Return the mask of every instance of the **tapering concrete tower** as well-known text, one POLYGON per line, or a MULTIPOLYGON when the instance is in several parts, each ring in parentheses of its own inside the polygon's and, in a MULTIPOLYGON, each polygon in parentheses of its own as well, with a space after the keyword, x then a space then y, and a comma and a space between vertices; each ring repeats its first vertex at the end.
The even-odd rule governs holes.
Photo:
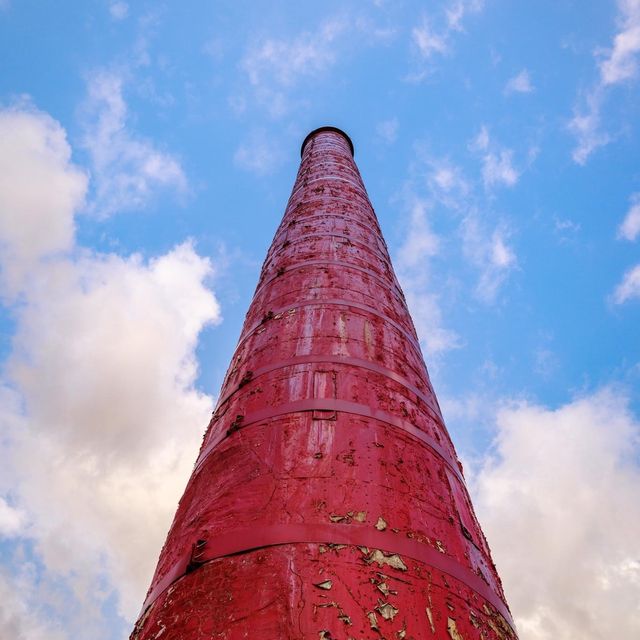
POLYGON ((445 425, 420 351, 418 340, 374 212, 353 158, 353 145, 346 134, 330 126, 310 132, 302 146, 302 161, 286 212, 272 242, 212 419, 195 466, 165 543, 143 610, 132 636, 136 640, 234 640, 465 639, 516 639, 514 628, 485 538, 473 512, 462 471, 445 425))

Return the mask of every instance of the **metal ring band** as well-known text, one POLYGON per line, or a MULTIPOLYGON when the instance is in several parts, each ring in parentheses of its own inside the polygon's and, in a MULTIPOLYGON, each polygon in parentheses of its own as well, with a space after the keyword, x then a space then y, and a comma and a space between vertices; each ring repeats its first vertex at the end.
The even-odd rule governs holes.
MULTIPOLYGON (((292 524, 276 525, 237 530, 218 535, 214 539, 208 540, 199 555, 199 560, 203 563, 241 553, 245 553, 271 547, 292 544, 342 544, 399 554, 430 566, 461 582, 493 606, 514 630, 515 626, 507 605, 480 577, 454 559, 424 544, 388 531, 378 531, 373 527, 351 524, 292 524)), ((186 574, 191 553, 177 561, 151 592, 143 605, 142 613, 167 589, 186 574)))

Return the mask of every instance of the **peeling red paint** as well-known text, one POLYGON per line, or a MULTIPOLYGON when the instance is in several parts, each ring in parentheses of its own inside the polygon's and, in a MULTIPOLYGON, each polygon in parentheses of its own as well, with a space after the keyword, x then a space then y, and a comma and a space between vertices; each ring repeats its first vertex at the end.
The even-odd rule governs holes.
POLYGON ((194 471, 181 500, 132 639, 200 640, 253 638, 274 639, 450 638, 515 640, 516 636, 499 578, 470 502, 462 473, 425 367, 418 340, 374 213, 353 158, 349 139, 339 130, 325 128, 311 133, 303 146, 301 166, 286 212, 265 260, 257 288, 194 471))

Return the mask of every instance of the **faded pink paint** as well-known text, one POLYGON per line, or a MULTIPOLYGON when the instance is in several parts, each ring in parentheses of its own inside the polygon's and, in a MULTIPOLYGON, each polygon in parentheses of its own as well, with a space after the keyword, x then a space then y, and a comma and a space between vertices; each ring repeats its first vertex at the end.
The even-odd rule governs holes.
POLYGON ((487 544, 473 511, 456 453, 442 419, 409 314, 374 212, 353 159, 350 139, 340 130, 324 128, 312 132, 303 143, 302 162, 286 212, 265 260, 259 282, 199 456, 165 543, 142 613, 131 638, 135 640, 294 639, 516 639, 515 631, 487 544))

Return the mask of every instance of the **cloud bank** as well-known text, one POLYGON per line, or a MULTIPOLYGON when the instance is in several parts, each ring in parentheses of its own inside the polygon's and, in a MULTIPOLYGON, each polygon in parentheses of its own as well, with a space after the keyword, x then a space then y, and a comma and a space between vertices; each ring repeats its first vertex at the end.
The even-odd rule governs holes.
MULTIPOLYGON (((206 325, 220 321, 220 306, 207 284, 213 273, 212 262, 199 256, 188 240, 161 256, 150 258, 95 253, 79 247, 74 236, 75 218, 87 196, 87 175, 71 161, 72 153, 63 128, 48 115, 26 105, 1 110, 0 116, 0 179, 7 181, 0 200, 0 257, 2 294, 11 304, 16 330, 0 383, 0 449, 7 466, 0 473, 0 536, 13 545, 12 570, 0 576, 0 594, 15 594, 1 599, 0 637, 21 638, 107 637, 103 621, 105 602, 111 601, 124 620, 131 620, 140 605, 164 535, 191 469, 213 400, 196 389, 198 336, 206 325), (44 623, 44 606, 52 618, 65 623, 65 633, 44 623)), ((114 107, 106 108, 106 122, 98 128, 119 149, 130 144, 118 124, 122 110, 116 90, 114 107)), ((156 184, 147 171, 143 190, 124 188, 124 198, 148 196, 156 184)), ((150 144, 133 144, 140 153, 126 158, 136 172, 141 157, 155 157, 150 144)), ((105 150, 107 171, 113 171, 111 151, 105 150)), ((110 212, 123 198, 107 197, 110 212)), ((98 193, 106 194, 104 177, 98 176, 98 193)))
POLYGON ((640 633, 640 475, 636 462, 640 453, 640 425, 630 412, 628 396, 620 390, 606 388, 554 409, 527 402, 508 403, 497 412, 497 435, 493 454, 483 464, 474 480, 475 505, 493 551, 522 640, 573 640, 577 638, 636 638, 640 633))

